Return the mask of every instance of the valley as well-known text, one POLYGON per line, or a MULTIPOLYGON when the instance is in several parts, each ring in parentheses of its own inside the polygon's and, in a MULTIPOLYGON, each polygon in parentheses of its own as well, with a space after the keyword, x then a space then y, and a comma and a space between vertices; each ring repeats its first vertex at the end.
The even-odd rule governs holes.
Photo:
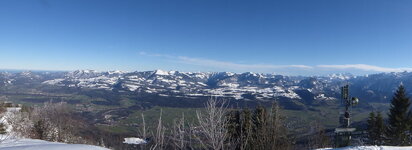
POLYGON ((388 106, 387 102, 391 95, 394 88, 401 83, 412 82, 412 73, 405 72, 399 73, 384 73, 365 76, 356 76, 348 74, 337 74, 315 77, 287 76, 270 74, 242 73, 243 74, 225 72, 213 73, 187 73, 175 71, 164 71, 124 72, 118 71, 100 72, 89 70, 79 70, 71 72, 19 72, 11 73, 4 71, 0 73, 0 100, 27 105, 40 105, 46 102, 65 102, 99 128, 109 132, 133 135, 137 134, 137 129, 141 123, 141 112, 148 117, 148 124, 154 124, 162 108, 164 112, 166 124, 172 124, 174 119, 183 114, 188 118, 194 118, 196 110, 200 110, 204 107, 204 103, 212 96, 227 100, 230 108, 253 108, 259 105, 269 107, 273 101, 277 101, 283 109, 283 113, 287 116, 291 126, 297 134, 305 133, 306 129, 305 124, 315 121, 320 122, 327 128, 332 129, 338 125, 339 109, 341 109, 339 97, 340 93, 339 87, 344 84, 350 83, 353 94, 361 98, 361 103, 354 108, 354 122, 360 122, 365 120, 369 112, 373 110, 387 110, 388 106))

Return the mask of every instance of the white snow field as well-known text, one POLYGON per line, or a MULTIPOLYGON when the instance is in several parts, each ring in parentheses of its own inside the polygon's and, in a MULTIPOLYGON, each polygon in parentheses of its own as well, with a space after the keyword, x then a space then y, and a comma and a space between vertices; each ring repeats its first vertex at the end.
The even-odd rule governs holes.
POLYGON ((134 137, 130 137, 128 138, 124 138, 124 142, 122 143, 129 144, 138 144, 136 145, 141 144, 145 144, 148 142, 146 140, 139 138, 134 137))
POLYGON ((412 150, 412 146, 397 146, 399 147, 395 146, 348 146, 350 147, 334 148, 329 148, 317 149, 320 150, 412 150))
POLYGON ((9 139, 0 143, 0 150, 109 150, 109 149, 101 147, 91 145, 77 144, 70 144, 54 142, 50 142, 41 140, 33 139, 9 139))

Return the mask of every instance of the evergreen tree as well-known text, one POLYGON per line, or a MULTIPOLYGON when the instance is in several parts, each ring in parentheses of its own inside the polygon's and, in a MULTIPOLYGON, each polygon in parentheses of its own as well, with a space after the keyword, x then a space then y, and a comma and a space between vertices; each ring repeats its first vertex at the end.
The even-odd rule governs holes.
POLYGON ((367 129, 369 141, 370 144, 375 145, 376 143, 376 137, 377 137, 375 132, 376 126, 376 117, 374 112, 371 112, 369 115, 369 117, 367 121, 367 129))
POLYGON ((283 142, 278 139, 280 139, 284 136, 282 131, 283 129, 283 123, 280 116, 279 109, 280 109, 277 103, 275 101, 272 105, 270 117, 269 128, 271 133, 270 136, 270 141, 274 142, 273 143, 272 145, 273 145, 271 149, 273 149, 277 147, 277 145, 282 143, 283 142))
POLYGON ((6 128, 6 126, 2 123, 0 123, 0 134, 6 134, 7 133, 6 128))
POLYGON ((34 130, 36 138, 40 139, 44 139, 46 138, 45 135, 46 131, 45 131, 46 129, 44 124, 45 124, 43 120, 38 120, 40 121, 35 122, 33 128, 34 126, 34 130))
POLYGON ((369 143, 373 145, 380 145, 384 144, 383 140, 384 140, 385 127, 383 118, 380 112, 378 112, 376 116, 374 112, 371 112, 367 122, 368 122, 368 130, 367 128, 368 133, 369 143))
POLYGON ((260 149, 266 150, 273 149, 280 150, 284 150, 291 149, 293 144, 292 139, 288 137, 288 130, 284 122, 283 117, 280 112, 280 107, 275 103, 274 103, 270 112, 268 112, 266 108, 262 106, 258 106, 252 113, 249 109, 237 110, 233 110, 227 114, 228 122, 226 126, 228 133, 227 141, 232 149, 239 150, 262 150, 260 149))
POLYGON ((284 118, 281 114, 280 112, 280 108, 277 102, 274 102, 272 105, 270 116, 269 115, 270 118, 268 122, 268 129, 267 134, 268 140, 266 145, 271 146, 268 148, 273 149, 280 149, 278 150, 285 149, 289 149, 291 144, 292 144, 292 140, 288 136, 288 131, 286 126, 284 122, 284 118))
POLYGON ((253 138, 252 136, 254 146, 252 147, 255 149, 268 149, 266 142, 268 138, 266 132, 267 134, 268 128, 267 130, 268 125, 267 122, 268 124, 267 118, 268 120, 268 115, 265 108, 262 106, 258 106, 255 110, 252 118, 253 126, 253 138))
POLYGON ((241 124, 240 111, 238 110, 231 110, 227 115, 228 120, 226 128, 227 128, 228 134, 227 141, 233 144, 234 149, 240 149, 241 135, 241 124))
POLYGON ((240 148, 243 149, 250 149, 254 146, 251 144, 252 140, 252 134, 253 136, 252 129, 252 114, 250 110, 249 109, 245 109, 242 111, 241 120, 241 135, 240 148))
POLYGON ((408 132, 410 128, 409 122, 410 123, 408 116, 408 112, 410 105, 410 101, 409 97, 406 96, 405 88, 401 84, 392 99, 390 107, 390 111, 388 115, 389 119, 388 120, 387 136, 389 139, 388 144, 396 146, 398 145, 402 146, 407 145, 409 145, 408 135, 407 131, 408 132))
POLYGON ((383 118, 381 112, 378 112, 376 117, 375 120, 375 129, 376 143, 374 144, 378 145, 382 145, 384 144, 384 140, 385 126, 383 118))

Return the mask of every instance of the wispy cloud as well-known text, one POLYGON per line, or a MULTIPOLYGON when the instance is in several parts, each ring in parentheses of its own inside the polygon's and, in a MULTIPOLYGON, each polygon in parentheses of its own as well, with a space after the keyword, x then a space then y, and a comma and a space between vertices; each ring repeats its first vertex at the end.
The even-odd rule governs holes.
POLYGON ((140 55, 157 57, 161 57, 175 60, 181 63, 196 65, 202 66, 219 68, 226 69, 249 70, 247 69, 254 70, 258 70, 279 69, 285 69, 289 68, 302 69, 308 70, 306 69, 311 69, 314 67, 303 65, 283 65, 253 64, 243 64, 231 62, 214 60, 210 59, 199 58, 195 58, 183 56, 175 56, 160 54, 151 54, 144 52, 139 52, 140 55))
POLYGON ((272 69, 291 68, 308 69, 312 69, 312 67, 311 66, 301 65, 276 65, 256 64, 242 64, 230 62, 213 60, 209 59, 196 58, 192 58, 183 56, 179 56, 178 59, 179 60, 186 63, 194 64, 199 65, 216 67, 221 68, 233 68, 252 69, 272 69))
POLYGON ((176 59, 176 57, 171 55, 159 54, 148 53, 143 51, 142 51, 137 54, 144 56, 159 57, 167 58, 172 59, 176 59))
POLYGON ((385 72, 397 72, 408 71, 412 71, 412 68, 391 68, 375 66, 371 65, 361 64, 347 64, 343 65, 320 65, 316 66, 316 67, 328 69, 339 70, 348 70, 353 69, 365 71, 385 72))
POLYGON ((143 52, 139 52, 139 55, 145 56, 165 58, 179 63, 206 67, 219 68, 225 71, 229 70, 248 71, 273 72, 287 72, 291 71, 299 73, 308 74, 320 74, 338 72, 364 73, 379 72, 393 72, 412 71, 412 68, 394 68, 382 67, 364 64, 355 64, 333 65, 318 65, 314 66, 302 65, 283 65, 261 64, 245 64, 237 63, 226 61, 222 61, 210 59, 200 58, 196 58, 184 56, 177 56, 162 54, 155 54, 143 52))

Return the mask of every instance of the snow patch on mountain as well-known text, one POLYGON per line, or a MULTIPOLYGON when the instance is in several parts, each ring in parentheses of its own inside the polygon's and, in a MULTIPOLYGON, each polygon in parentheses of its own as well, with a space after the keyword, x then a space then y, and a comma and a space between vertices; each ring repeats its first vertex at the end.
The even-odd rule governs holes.
POLYGON ((156 75, 169 75, 169 72, 161 70, 155 70, 154 73, 156 75))
POLYGON ((334 79, 347 80, 352 78, 355 77, 354 75, 347 73, 343 74, 332 74, 328 75, 329 78, 334 79))
POLYGON ((49 80, 42 82, 44 84, 57 85, 61 83, 61 82, 65 80, 66 79, 52 79, 54 80, 49 80))
POLYGON ((324 95, 326 94, 317 94, 319 95, 315 96, 315 99, 320 100, 327 100, 328 101, 333 100, 337 100, 337 99, 333 97, 328 97, 324 95))

